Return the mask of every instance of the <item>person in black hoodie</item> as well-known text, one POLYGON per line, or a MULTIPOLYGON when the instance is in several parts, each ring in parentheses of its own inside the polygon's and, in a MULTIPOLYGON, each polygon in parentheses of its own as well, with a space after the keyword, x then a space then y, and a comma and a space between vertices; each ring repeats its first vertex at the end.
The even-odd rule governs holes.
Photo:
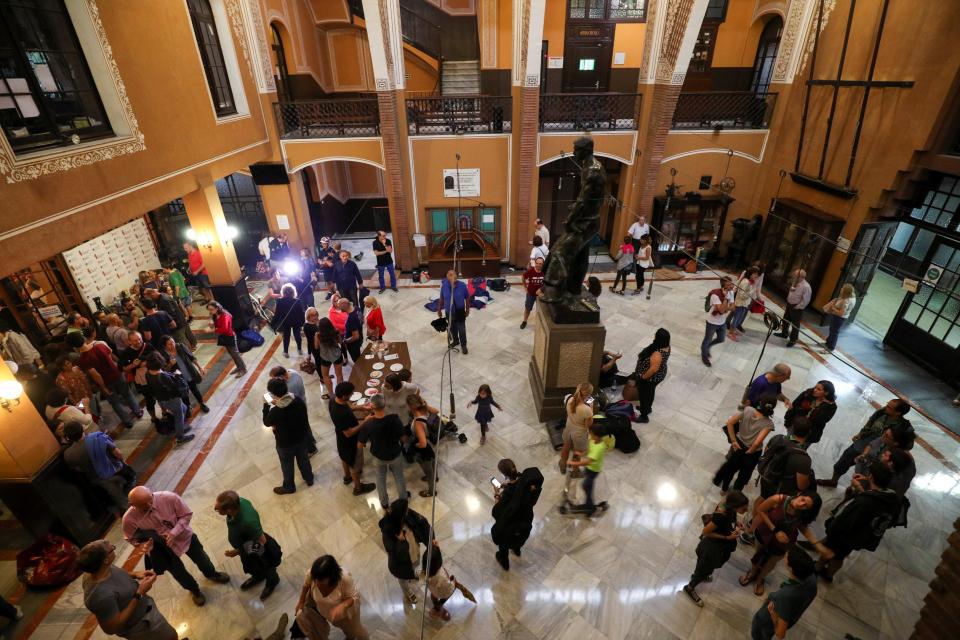
POLYGON ((492 541, 499 547, 495 557, 504 570, 509 570, 509 560, 508 551, 512 551, 518 557, 531 532, 534 516, 533 510, 541 493, 544 479, 539 469, 533 466, 519 474, 512 459, 502 459, 498 464, 498 469, 507 480, 501 487, 495 489, 495 503, 491 512, 495 522, 491 530, 492 541))
POLYGON ((301 332, 305 319, 304 309, 297 295, 297 289, 292 283, 286 283, 281 289, 281 296, 277 301, 274 315, 275 329, 283 334, 283 351, 285 357, 289 357, 289 345, 291 332, 293 335, 298 354, 302 356, 302 336, 301 332))
POLYGON ((281 378, 273 378, 268 382, 267 389, 272 398, 270 402, 263 402, 263 424, 273 430, 284 483, 273 489, 274 493, 281 495, 290 494, 296 491, 294 479, 294 459, 308 487, 314 484, 314 476, 308 454, 311 432, 305 403, 289 392, 286 382, 281 378))
POLYGON ((821 543, 826 548, 816 566, 820 576, 829 582, 842 566, 846 557, 856 550, 876 550, 886 530, 896 519, 901 506, 901 497, 889 487, 894 474, 886 464, 879 461, 872 464, 865 480, 869 488, 839 505, 825 524, 826 537, 821 543))
POLYGON ((379 522, 383 545, 387 555, 389 572, 398 580, 408 602, 414 605, 417 601, 417 569, 420 563, 420 545, 430 546, 432 537, 429 524, 425 517, 409 508, 407 499, 398 499, 391 503, 385 515, 379 522))
POLYGON ((833 418, 837 410, 835 390, 833 383, 827 380, 820 380, 814 387, 807 389, 797 396, 784 416, 784 423, 789 433, 795 418, 804 417, 810 421, 811 432, 804 444, 804 449, 820 441, 827 423, 833 418))

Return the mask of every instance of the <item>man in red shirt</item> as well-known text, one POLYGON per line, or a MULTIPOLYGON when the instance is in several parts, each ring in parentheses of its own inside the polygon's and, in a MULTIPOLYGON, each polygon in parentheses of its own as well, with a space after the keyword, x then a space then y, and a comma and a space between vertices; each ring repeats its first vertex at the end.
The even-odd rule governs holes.
POLYGON ((202 256, 197 247, 189 242, 184 242, 183 247, 187 254, 189 270, 206 301, 209 302, 213 300, 211 285, 207 271, 204 265, 202 256))
POLYGON ((132 428, 134 419, 144 416, 140 404, 127 384, 121 371, 114 360, 110 348, 101 342, 85 340, 84 335, 77 333, 71 333, 66 336, 66 343, 80 354, 76 366, 86 373, 94 384, 101 397, 109 402, 125 428, 132 428))
POLYGON ((520 326, 521 329, 526 328, 529 315, 536 301, 543 293, 544 274, 543 270, 544 262, 544 258, 536 258, 534 265, 528 268, 522 275, 522 282, 526 289, 525 308, 522 322, 520 326))

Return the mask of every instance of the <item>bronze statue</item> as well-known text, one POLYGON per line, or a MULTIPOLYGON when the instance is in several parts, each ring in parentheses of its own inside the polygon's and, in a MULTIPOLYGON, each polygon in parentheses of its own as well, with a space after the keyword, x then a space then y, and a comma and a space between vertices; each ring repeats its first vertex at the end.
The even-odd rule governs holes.
POLYGON ((596 306, 583 304, 583 281, 587 274, 590 256, 590 245, 599 228, 599 210, 605 196, 606 176, 603 167, 593 154, 593 140, 585 135, 574 142, 574 157, 581 170, 581 188, 577 199, 569 208, 570 212, 564 222, 565 232, 552 244, 545 264, 544 291, 541 301, 550 305, 550 310, 556 322, 598 322, 596 306))

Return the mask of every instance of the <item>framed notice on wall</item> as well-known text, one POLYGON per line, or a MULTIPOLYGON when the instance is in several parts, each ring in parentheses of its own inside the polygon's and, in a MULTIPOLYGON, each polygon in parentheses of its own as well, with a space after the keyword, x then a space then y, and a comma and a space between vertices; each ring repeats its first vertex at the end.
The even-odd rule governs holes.
POLYGON ((450 198, 465 197, 478 198, 480 195, 480 168, 461 168, 459 169, 443 169, 444 191, 444 197, 450 198))

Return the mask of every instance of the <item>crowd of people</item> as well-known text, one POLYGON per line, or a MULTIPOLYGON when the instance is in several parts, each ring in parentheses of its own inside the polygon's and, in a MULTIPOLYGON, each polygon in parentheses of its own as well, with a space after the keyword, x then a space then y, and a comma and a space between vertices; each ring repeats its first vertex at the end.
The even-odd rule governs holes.
MULTIPOLYGON (((105 633, 141 640, 176 640, 177 633, 148 595, 158 576, 168 572, 199 608, 207 602, 200 583, 183 561, 185 555, 208 582, 227 588, 231 576, 217 568, 190 524, 194 512, 180 495, 143 486, 104 427, 103 403, 109 403, 124 429, 148 413, 160 432, 172 433, 177 444, 189 442, 191 395, 198 411, 209 411, 198 385, 207 373, 193 354, 199 342, 190 327, 194 302, 183 273, 170 265, 157 274, 144 272, 114 313, 69 316, 65 339, 38 352, 15 332, 3 332, 5 351, 15 357, 25 380, 47 387, 37 405, 65 446, 65 464, 103 491, 122 518, 123 538, 143 555, 146 570, 131 573, 116 567, 116 547, 103 539, 87 544, 80 550, 84 602, 105 633)), ((712 478, 721 495, 713 512, 704 514, 693 573, 681 592, 699 607, 704 605, 699 590, 741 545, 754 547, 749 569, 737 582, 765 599, 751 621, 754 639, 783 638, 816 597, 818 578, 830 582, 853 551, 875 551, 887 528, 903 525, 909 502, 906 495, 917 469, 911 453, 916 436, 908 418, 909 403, 895 398, 872 415, 834 465, 831 479, 815 479, 811 458, 837 410, 835 385, 823 379, 791 399, 782 391, 793 371, 781 362, 754 379, 721 431, 729 448, 712 478), (817 492, 835 487, 853 466, 854 476, 825 523, 823 537, 813 532, 825 499, 817 492), (790 578, 769 594, 765 583, 782 558, 790 578), (751 500, 745 493, 755 472, 759 475, 759 494, 751 500), (782 403, 785 433, 776 433, 776 412, 782 403)), ((411 463, 420 468, 423 498, 438 495, 440 436, 443 419, 407 369, 387 374, 377 394, 360 402, 344 371, 359 360, 364 340, 381 341, 388 330, 378 300, 370 294, 351 254, 323 238, 318 249, 293 258, 285 236, 265 236, 258 248, 270 274, 263 306, 269 308, 287 359, 291 338, 302 360, 299 367, 273 366, 265 386, 261 421, 274 435, 282 482, 272 490, 280 496, 297 492, 296 470, 304 486, 313 487, 316 478, 311 459, 317 449, 302 372, 318 375, 335 436, 343 483, 358 497, 375 491, 383 514, 378 523, 389 574, 396 578, 405 602, 417 604, 426 587, 430 617, 451 620, 445 604, 458 591, 470 601, 473 593, 444 568, 442 551, 427 518, 410 507, 405 471, 411 463), (365 457, 375 466, 375 482, 364 482, 365 457), (281 267, 289 259, 299 262, 295 270, 281 267), (395 499, 387 484, 392 475, 395 499)), ((607 506, 596 494, 605 459, 618 441, 601 412, 598 393, 621 394, 637 424, 650 422, 658 386, 668 380, 672 335, 660 327, 626 376, 617 372, 622 353, 604 352, 599 390, 583 382, 564 400, 565 418, 558 469, 565 478, 563 513, 594 516, 607 506), (583 502, 573 501, 579 483, 583 502)), ((312 562, 292 611, 292 637, 326 640, 335 626, 348 638, 370 638, 363 621, 361 588, 333 555, 321 555, 312 562)), ((507 572, 531 534, 544 481, 543 471, 503 458, 493 479, 492 538, 497 563, 507 572)), ((224 518, 229 546, 222 555, 239 558, 245 575, 241 591, 263 584, 258 598, 266 601, 280 584, 283 550, 267 532, 252 502, 228 488, 217 496, 213 509, 224 518)), ((763 265, 753 265, 736 280, 724 277, 705 301, 706 331, 701 347, 702 363, 711 367, 711 347, 745 334, 744 321, 761 300, 763 265)), ((234 362, 237 377, 247 373, 230 314, 214 301, 199 252, 187 243, 189 272, 209 312, 211 329, 234 362)), ((641 292, 646 270, 653 267, 649 227, 642 218, 632 225, 619 250, 613 292, 624 293, 630 274, 641 292)), ((438 315, 447 321, 450 347, 468 355, 466 323, 471 307, 468 286, 451 270, 440 284, 438 315)), ((542 293, 544 264, 549 255, 549 232, 538 219, 528 268, 520 278, 526 292, 521 330, 542 293)), ((800 269, 794 273, 782 334, 790 347, 797 342, 801 312, 810 304, 810 287, 800 269)), ((397 288, 390 238, 381 231, 373 242, 380 294, 397 288)), ((471 402, 483 445, 499 405, 489 384, 481 384, 471 402)), ((831 319, 826 348, 831 350, 856 300, 847 284, 827 306, 831 319)), ((284 637, 285 615, 275 637, 284 637)))

